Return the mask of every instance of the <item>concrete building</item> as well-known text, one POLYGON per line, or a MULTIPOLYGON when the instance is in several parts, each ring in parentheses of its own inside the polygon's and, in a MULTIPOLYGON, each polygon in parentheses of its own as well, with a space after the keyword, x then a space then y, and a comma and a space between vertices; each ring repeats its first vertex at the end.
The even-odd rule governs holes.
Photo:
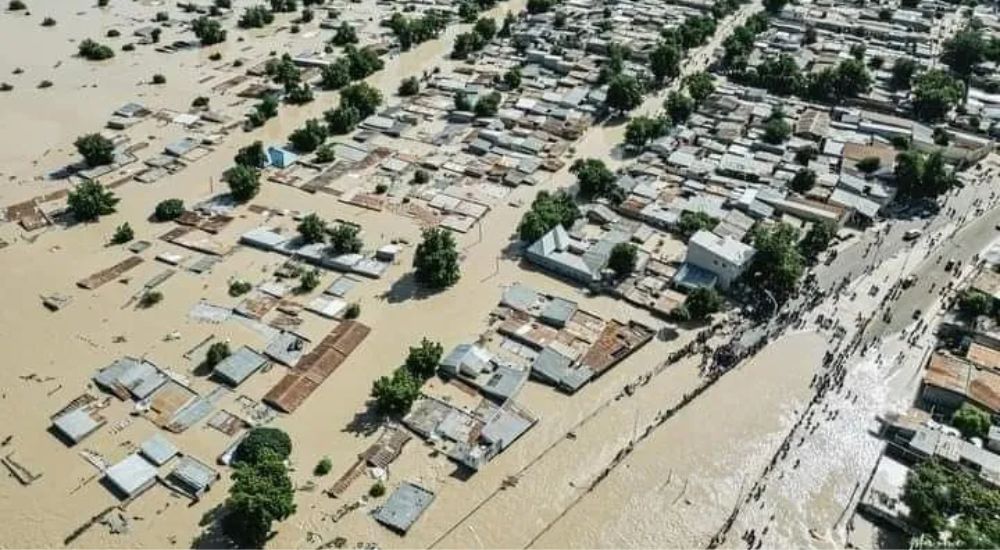
POLYGON ((719 285, 723 288, 728 288, 730 284, 742 275, 752 260, 755 250, 750 246, 729 237, 721 237, 709 231, 703 230, 694 234, 689 241, 685 262, 715 274, 718 278, 719 285))

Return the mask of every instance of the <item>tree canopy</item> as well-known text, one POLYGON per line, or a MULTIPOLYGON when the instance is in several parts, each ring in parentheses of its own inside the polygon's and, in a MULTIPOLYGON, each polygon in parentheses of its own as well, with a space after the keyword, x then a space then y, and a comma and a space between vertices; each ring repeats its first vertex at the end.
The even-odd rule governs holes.
POLYGON ((968 438, 976 437, 984 440, 988 435, 989 430, 991 426, 991 421, 989 413, 972 404, 965 402, 961 407, 953 416, 951 421, 952 425, 962 433, 963 437, 968 438))
POLYGON ((917 150, 908 150, 897 155, 894 173, 898 191, 905 196, 914 197, 936 197, 948 191, 957 183, 957 179, 946 167, 943 156, 940 151, 935 151, 926 157, 917 150))
POLYGON ((618 74, 609 80, 605 101, 606 106, 611 109, 621 112, 629 111, 639 106, 642 102, 643 90, 642 86, 636 78, 632 76, 623 74, 618 74))
POLYGON ((587 199, 602 197, 614 198, 617 188, 615 184, 616 178, 615 174, 599 159, 587 158, 589 159, 578 159, 571 165, 570 172, 576 176, 580 195, 587 199))
POLYGON ((918 68, 916 61, 909 57, 898 57, 895 61, 891 70, 890 86, 895 89, 899 90, 910 89, 911 81, 918 68))
POLYGON ((689 94, 696 104, 699 104, 709 97, 715 90, 714 79, 709 73, 703 71, 692 74, 686 77, 684 81, 689 94))
POLYGON ((75 140, 74 144, 78 152, 84 159, 88 166, 92 167, 110 164, 114 161, 114 145, 111 140, 98 133, 91 133, 79 137, 75 140))
POLYGON ((630 119, 626 127, 625 136, 625 142, 630 146, 640 149, 653 140, 665 134, 669 127, 670 120, 666 117, 657 117, 637 116, 630 119))
POLYGON ((407 413, 415 400, 419 397, 421 382, 406 368, 397 368, 391 376, 383 376, 374 381, 371 394, 374 399, 376 410, 381 414, 389 416, 401 416, 407 413))
POLYGON ((946 530, 952 535, 949 545, 959 548, 1000 548, 1000 520, 995 512, 1000 509, 1000 490, 987 487, 972 474, 960 468, 952 469, 936 460, 926 460, 909 472, 902 500, 910 509, 909 520, 920 530, 929 536, 937 538, 946 530), (953 517, 954 526, 949 527, 949 521, 953 517))
POLYGON ((229 496, 224 506, 226 513, 222 521, 223 532, 240 547, 261 548, 267 540, 274 522, 284 520, 293 514, 296 509, 294 502, 294 488, 285 466, 279 457, 273 451, 265 450, 256 462, 240 462, 236 464, 229 496))
POLYGON ((703 230, 710 230, 715 227, 719 220, 704 212, 698 212, 683 210, 680 215, 677 230, 684 239, 688 239, 697 232, 703 230))
POLYGON ((944 42, 941 60, 955 72, 963 77, 969 76, 976 65, 984 60, 987 44, 984 40, 980 30, 968 25, 944 42))
POLYGON ((981 291, 974 289, 968 288, 960 292, 957 298, 957 306, 961 315, 967 318, 972 319, 981 316, 990 314, 994 311, 993 302, 993 298, 989 295, 981 291))
POLYGON ((405 368, 411 372, 414 376, 420 379, 425 380, 433 376, 439 363, 442 358, 444 350, 440 343, 431 341, 424 337, 418 346, 410 347, 405 363, 405 368))
POLYGON ((317 119, 311 119, 306 121, 304 126, 292 132, 289 137, 289 141, 297 151, 305 153, 314 151, 326 141, 327 137, 327 128, 317 119))
POLYGON ((238 164, 224 172, 223 179, 229 185, 232 197, 239 202, 246 202, 256 196, 260 188, 259 175, 256 169, 238 164))
POLYGON ((623 277, 632 273, 636 266, 638 248, 629 242, 615 244, 611 251, 608 262, 608 267, 619 277, 623 277))
POLYGON ((794 227, 785 223, 780 223, 770 226, 757 225, 751 232, 753 245, 756 250, 749 272, 749 284, 757 288, 768 289, 778 301, 787 297, 792 293, 804 271, 805 261, 798 247, 799 231, 794 227))
POLYGON ((288 434, 278 428, 262 427, 252 428, 233 453, 233 463, 243 462, 251 464, 259 464, 269 458, 265 453, 272 453, 277 460, 283 461, 290 456, 292 449, 292 443, 288 434))
POLYGON ((181 216, 185 209, 183 200, 175 198, 164 200, 157 204, 154 211, 154 217, 156 220, 161 222, 173 220, 181 216))
POLYGON ((340 223, 330 231, 330 246, 333 253, 339 255, 360 252, 363 246, 363 243, 359 236, 360 228, 356 225, 344 223, 340 223))
POLYGON ((680 91, 671 91, 664 103, 664 108, 668 114, 672 122, 680 124, 686 122, 695 109, 695 104, 692 98, 680 91))
POLYGON ((300 237, 307 243, 316 243, 325 241, 326 231, 326 222, 314 213, 310 213, 302 218, 297 228, 300 237))
POLYGON ((414 259, 415 274, 417 281, 431 288, 440 289, 449 287, 456 283, 460 277, 459 256, 453 235, 448 230, 441 228, 432 228, 424 231, 422 241, 416 248, 414 259))
POLYGON ((927 121, 933 121, 942 120, 952 108, 959 104, 964 96, 964 84, 947 73, 939 69, 931 69, 921 74, 915 79, 913 89, 913 109, 918 118, 927 121))
POLYGON ((692 320, 700 321, 721 310, 723 303, 723 298, 715 289, 700 287, 689 293, 684 302, 685 307, 692 320))
POLYGON ((827 249, 837 233, 837 226, 833 221, 815 222, 809 229, 799 244, 799 248, 803 256, 810 262, 815 261, 819 254, 827 249))
POLYGON ((119 200, 114 194, 99 183, 91 180, 86 180, 70 190, 67 197, 69 210, 78 221, 96 221, 100 216, 114 213, 119 200))
POLYGON ((527 243, 533 243, 558 225, 568 228, 579 218, 580 213, 571 195, 563 191, 552 193, 545 191, 540 191, 532 203, 531 208, 523 216, 518 228, 518 232, 521 240, 527 243))
POLYGON ((661 41, 657 45, 649 54, 650 69, 657 83, 662 83, 664 79, 668 77, 672 78, 677 77, 680 73, 680 65, 683 55, 680 49, 677 45, 661 41))
POLYGON ((240 148, 234 158, 236 164, 258 169, 265 167, 268 163, 268 158, 264 150, 262 141, 258 140, 247 146, 240 148))
POLYGON ((798 171, 791 180, 789 184, 791 189, 801 194, 804 194, 811 190, 816 184, 816 176, 815 172, 807 168, 803 168, 798 171))
POLYGON ((201 44, 206 46, 220 43, 226 40, 227 32, 222 28, 221 24, 218 20, 205 16, 201 16, 192 21, 191 26, 196 37, 200 40, 201 44))

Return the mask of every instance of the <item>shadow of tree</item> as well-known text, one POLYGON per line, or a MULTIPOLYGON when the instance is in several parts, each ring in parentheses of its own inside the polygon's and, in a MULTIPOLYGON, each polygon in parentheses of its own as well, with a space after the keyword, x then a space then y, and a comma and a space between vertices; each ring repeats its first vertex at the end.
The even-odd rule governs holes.
POLYGON ((401 303, 410 300, 422 300, 437 294, 440 290, 429 289, 420 285, 416 280, 413 272, 409 272, 394 282, 388 290, 380 295, 379 297, 391 304, 401 303))
POLYGON ((203 529, 191 542, 191 548, 208 549, 226 549, 235 547, 228 537, 222 532, 222 519, 225 515, 225 511, 222 504, 219 504, 205 512, 197 524, 203 529))
POLYGON ((374 434, 382 424, 382 418, 375 409, 374 400, 370 400, 366 402, 364 409, 356 413, 352 419, 347 423, 342 431, 353 434, 357 436, 366 437, 374 434))

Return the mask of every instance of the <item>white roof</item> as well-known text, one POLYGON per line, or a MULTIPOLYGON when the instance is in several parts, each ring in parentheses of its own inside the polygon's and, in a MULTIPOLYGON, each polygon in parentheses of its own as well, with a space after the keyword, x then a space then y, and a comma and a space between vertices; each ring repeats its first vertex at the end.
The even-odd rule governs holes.
POLYGON ((121 461, 108 468, 105 472, 107 479, 118 489, 127 496, 132 496, 139 492, 155 479, 157 472, 156 468, 138 454, 132 454, 121 461))
POLYGON ((736 240, 729 237, 721 237, 707 230, 702 230, 695 233, 689 241, 689 245, 696 245, 711 252, 715 255, 734 265, 741 265, 748 261, 755 251, 753 247, 736 240))

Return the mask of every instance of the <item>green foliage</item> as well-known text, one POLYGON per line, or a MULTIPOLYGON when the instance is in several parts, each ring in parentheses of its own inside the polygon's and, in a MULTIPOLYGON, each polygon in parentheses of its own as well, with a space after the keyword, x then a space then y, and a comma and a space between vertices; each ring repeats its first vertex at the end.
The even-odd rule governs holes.
POLYGON ((776 14, 780 12, 784 7, 787 3, 788 0, 764 0, 763 4, 767 12, 772 14, 776 14))
POLYGON ((570 172, 576 176, 580 195, 586 199, 590 199, 598 197, 611 197, 615 195, 618 188, 615 184, 616 178, 615 174, 608 169, 602 160, 589 158, 587 159, 578 159, 571 165, 570 172))
POLYGON ((894 89, 899 90, 910 89, 911 81, 918 67, 916 61, 909 57, 898 57, 895 61, 891 70, 890 86, 894 89))
POLYGON ((307 293, 316 289, 320 283, 320 274, 317 268, 303 272, 300 278, 300 284, 296 291, 300 293, 307 293))
POLYGON ((358 49, 353 46, 347 46, 345 49, 345 58, 350 74, 352 80, 360 80, 383 68, 384 63, 379 57, 376 51, 371 47, 365 47, 358 49))
MULTIPOLYGON (((990 414, 976 406, 966 402, 961 407, 953 416, 951 421, 952 425, 960 431, 965 438, 969 438, 976 437, 982 439, 987 437, 991 425, 990 414)), ((992 301, 992 297, 983 295, 987 298, 992 301)))
POLYGON ((275 59, 273 58, 268 60, 265 65, 265 71, 276 83, 281 84, 286 87, 298 83, 301 78, 301 71, 295 64, 289 54, 285 54, 280 58, 275 59))
POLYGON ((252 289, 252 284, 247 281, 239 280, 235 280, 230 282, 228 291, 229 295, 233 297, 237 297, 247 293, 252 289))
POLYGON ((19 0, 11 0, 8 4, 8 11, 18 11, 25 10, 27 7, 23 1, 19 0))
POLYGON ((158 221, 163 222, 173 220, 181 216, 185 209, 183 200, 174 198, 161 201, 156 206, 154 212, 154 218, 158 221))
POLYGON ((873 156, 863 158, 856 162, 855 167, 861 172, 867 174, 871 174, 877 171, 881 166, 881 161, 879 157, 873 156))
POLYGON ((388 416, 401 416, 406 414, 420 393, 420 383, 406 368, 397 368, 391 377, 384 376, 377 379, 373 384, 371 395, 374 399, 375 408, 380 414, 388 416))
POLYGON ((708 40, 715 32, 717 26, 715 21, 712 17, 706 16, 693 16, 684 20, 680 27, 680 31, 681 43, 686 50, 695 47, 705 44, 708 40))
POLYGON ((895 178, 898 190, 902 195, 912 197, 936 197, 948 191, 957 183, 957 179, 946 167, 942 154, 938 150, 926 157, 916 150, 907 150, 896 157, 895 178))
POLYGON ((353 26, 344 21, 336 28, 333 36, 330 40, 330 43, 337 46, 345 46, 349 44, 356 44, 359 40, 356 32, 353 26))
POLYGON ((798 171, 789 183, 791 189, 801 194, 804 194, 811 190, 816 184, 816 176, 815 172, 807 168, 803 168, 798 171))
POLYGON ((420 91, 420 81, 415 77, 407 77, 400 84, 397 91, 398 95, 403 97, 417 95, 420 91))
POLYGON ((298 8, 297 0, 270 0, 271 10, 273 12, 279 13, 282 12, 295 12, 298 8))
POLYGON ((504 73, 503 78, 503 82, 508 89, 513 90, 520 88, 522 81, 522 74, 520 68, 515 66, 504 73))
POLYGON ((637 116, 630 119, 626 127, 625 134, 625 142, 630 146, 640 149, 653 140, 665 134, 669 128, 670 119, 666 117, 660 117, 654 118, 643 116, 637 116))
POLYGON ((642 86, 636 78, 630 75, 618 74, 609 80, 605 103, 607 108, 621 112, 629 111, 639 106, 642 102, 643 90, 642 86))
POLYGON ((212 369, 232 354, 227 342, 221 341, 212 343, 206 352, 205 365, 212 369))
POLYGON ((56 25, 57 24, 55 19, 51 17, 45 17, 42 22, 40 26, 47 27, 51 27, 56 25))
POLYGON ((115 212, 115 207, 120 200, 109 190, 105 189, 102 185, 91 180, 86 180, 68 192, 68 207, 75 218, 80 221, 94 221, 103 215, 107 215, 115 212))
POLYGON ((742 70, 746 65, 747 58, 752 50, 756 35, 767 29, 767 16, 762 14, 758 14, 748 19, 747 23, 736 28, 723 42, 723 56, 720 64, 725 68, 735 70, 742 70))
POLYGON ((619 277, 623 277, 631 274, 634 270, 636 265, 638 248, 634 245, 626 242, 617 244, 612 248, 608 262, 608 267, 619 277))
POLYGON ((387 20, 383 24, 391 29, 399 42, 401 50, 409 50, 412 46, 438 37, 447 25, 447 16, 436 10, 431 10, 421 17, 409 18, 399 12, 395 13, 387 20))
POLYGON ((78 47, 78 54, 84 58, 93 61, 105 60, 114 57, 114 51, 108 46, 100 44, 93 40, 88 38, 81 41, 78 47))
POLYGON ((683 92, 671 91, 664 103, 664 107, 672 121, 676 123, 684 123, 694 111, 695 107, 694 100, 683 92))
POLYGON ((326 223, 320 217, 314 214, 309 214, 302 218, 297 228, 300 236, 307 243, 315 243, 324 242, 327 228, 326 223))
POLYGON ((526 7, 529 14, 536 14, 550 11, 557 3, 557 0, 528 0, 526 7))
POLYGON ((965 89, 963 83, 940 69, 931 69, 918 76, 914 81, 913 94, 913 105, 914 111, 918 118, 927 121, 933 121, 942 120, 950 110, 959 104, 964 96, 965 89))
POLYGON ((119 30, 115 29, 109 29, 106 34, 106 37, 112 38, 116 38, 120 36, 121 34, 119 30))
POLYGON ((306 121, 304 126, 292 132, 288 140, 297 151, 305 153, 311 152, 315 150, 324 143, 327 138, 327 129, 318 119, 311 119, 306 121))
POLYGON ((328 474, 332 469, 332 462, 329 457, 325 457, 320 460, 314 468, 313 472, 315 476, 324 476, 328 474))
POLYGON ((142 295, 139 302, 139 306, 145 309, 150 308, 161 302, 164 296, 163 296, 162 292, 154 290, 149 290, 142 295))
POLYGON ((239 28, 261 28, 271 24, 274 20, 274 15, 268 8, 262 5, 257 5, 245 9, 238 22, 239 28))
POLYGON ((650 71, 653 73, 654 78, 657 83, 662 83, 666 77, 674 78, 680 74, 680 63, 683 55, 680 49, 677 45, 660 41, 657 45, 649 54, 650 71))
POLYGON ((344 223, 340 223, 330 231, 330 246, 333 253, 339 255, 351 253, 359 253, 363 246, 363 243, 359 236, 360 230, 358 226, 344 223))
POLYGON ((679 234, 686 240, 699 231, 704 230, 710 230, 718 224, 718 220, 704 212, 697 212, 685 210, 681 212, 677 228, 679 234))
POLYGON ((414 347, 410 347, 404 366, 416 378, 422 380, 426 380, 433 376, 442 358, 444 349, 440 343, 431 341, 426 338, 422 338, 419 346, 414 347))
POLYGON ((423 240, 416 248, 414 259, 415 276, 417 281, 431 288, 440 289, 450 287, 460 279, 459 256, 454 238, 450 232, 442 228, 431 228, 423 232, 423 240))
POLYGON ((792 226, 785 223, 779 223, 769 227, 758 225, 751 232, 753 245, 756 250, 749 273, 748 284, 755 288, 764 288, 771 292, 779 301, 791 294, 805 270, 805 261, 798 247, 799 231, 792 226))
POLYGON ((302 105, 310 102, 314 100, 314 95, 310 86, 306 83, 293 83, 285 87, 286 94, 285 99, 289 104, 298 105, 302 105))
POLYGON ((157 85, 161 85, 166 83, 166 77, 163 75, 158 73, 153 75, 151 79, 152 84, 157 85))
POLYGON ((498 110, 502 97, 500 93, 493 91, 478 98, 474 108, 475 115, 482 118, 495 116, 498 110))
POLYGON ((801 165, 806 166, 813 160, 818 157, 818 152, 814 146, 808 146, 795 152, 795 162, 801 165))
POLYGON ((948 40, 944 42, 941 60, 951 68, 956 74, 966 77, 971 74, 973 68, 979 63, 985 60, 987 45, 983 38, 980 30, 970 25, 959 31, 948 40))
POLYGON ((323 89, 330 90, 335 90, 340 89, 347 85, 351 82, 350 65, 346 57, 339 58, 334 62, 321 68, 321 74, 320 85, 323 89))
POLYGON ((328 144, 323 144, 325 145, 319 147, 316 151, 315 161, 319 163, 329 163, 335 161, 335 152, 334 147, 328 144))
MULTIPOLYGON (((223 532, 239 547, 262 549, 269 536, 273 522, 284 520, 293 514, 296 509, 294 502, 294 487, 280 456, 270 451, 263 451, 258 461, 252 462, 241 461, 236 466, 232 477, 233 481, 228 498, 225 503, 226 514, 222 521, 223 532)), ((252 436, 255 431, 267 428, 258 428, 250 432, 252 436)))
POLYGON ((713 77, 709 74, 705 72, 698 72, 685 77, 684 81, 690 95, 696 104, 699 104, 709 97, 715 90, 714 81, 713 77))
POLYGON ((230 187, 231 196, 238 202, 246 202, 256 196, 260 188, 259 173, 253 168, 238 164, 223 173, 223 179, 230 187))
POLYGON ((691 320, 700 321, 721 310, 723 303, 723 298, 716 290, 709 288, 697 288, 689 293, 685 300, 684 304, 685 308, 689 314, 691 320))
POLYGON ((369 496, 373 498, 378 498, 384 496, 386 492, 386 489, 384 485, 381 481, 376 481, 369 490, 369 496))
POLYGON ((425 184, 431 179, 427 171, 423 169, 418 169, 413 173, 412 183, 418 185, 425 184))
POLYGON ((566 228, 570 227, 580 215, 579 211, 572 197, 564 191, 558 191, 551 195, 548 191, 540 191, 532 203, 530 210, 523 215, 518 227, 519 238, 526 243, 535 242, 557 225, 561 225, 566 228))
POLYGON ((456 111, 473 111, 474 106, 473 102, 469 99, 469 95, 464 92, 460 91, 455 94, 453 99, 454 105, 456 111))
POLYGON ((497 34, 497 26, 495 20, 491 18, 484 18, 479 19, 474 26, 473 32, 479 35, 486 42, 490 41, 497 34))
POLYGON ((324 113, 328 131, 333 135, 342 135, 353 131, 362 118, 358 109, 352 106, 346 106, 342 105, 335 109, 329 110, 324 113))
POLYGON ((118 245, 126 243, 134 239, 134 232, 129 223, 126 222, 116 227, 110 243, 118 245))
POLYGON ((361 310, 361 306, 357 303, 351 303, 346 307, 344 314, 344 318, 349 320, 352 319, 356 319, 360 316, 361 310))
POLYGON ((258 169, 265 167, 268 162, 268 158, 264 150, 262 141, 258 140, 247 146, 240 148, 234 158, 235 164, 258 169))
POLYGON ((226 41, 227 33, 222 27, 220 21, 204 16, 200 16, 191 23, 194 34, 201 41, 202 45, 211 45, 220 43, 226 41))
POLYGON ((485 47, 487 41, 480 35, 474 32, 461 33, 456 37, 451 54, 452 59, 467 59, 470 54, 485 47))
POLYGON ((788 139, 791 134, 791 126, 785 121, 783 117, 770 117, 764 125, 763 141, 775 145, 779 145, 788 139))
POLYGON ((110 164, 114 161, 114 145, 111 140, 98 133, 91 133, 79 137, 75 140, 74 144, 78 152, 84 159, 88 166, 92 167, 110 164))
POLYGON ((209 106, 209 98, 205 96, 197 96, 192 102, 192 107, 197 108, 205 108, 209 106))
POLYGON ((340 95, 341 107, 351 107, 356 108, 362 120, 363 119, 375 114, 383 99, 380 91, 366 83, 360 82, 349 86, 341 90, 340 95))
POLYGON ((830 221, 814 223, 809 229, 799 244, 799 248, 803 256, 810 262, 815 261, 819 254, 827 249, 837 233, 837 228, 836 224, 830 221))
POLYGON ((994 309, 993 298, 985 293, 975 289, 967 288, 960 293, 957 298, 957 306, 960 313, 966 318, 973 319, 979 316, 988 315, 992 313, 994 309))
POLYGON ((958 548, 995 548, 1000 546, 1000 520, 995 512, 1000 509, 1000 491, 986 486, 972 474, 962 469, 951 469, 939 461, 926 460, 908 473, 902 500, 910 509, 909 520, 922 532, 932 537, 939 537, 944 531, 951 531, 949 545, 958 548), (949 518, 954 518, 954 525, 949 527, 949 518))
POLYGON ((264 427, 258 427, 250 430, 246 437, 240 443, 233 455, 233 463, 244 463, 252 465, 260 464, 272 459, 279 461, 284 461, 290 456, 292 449, 292 443, 288 434, 278 428, 264 427))

